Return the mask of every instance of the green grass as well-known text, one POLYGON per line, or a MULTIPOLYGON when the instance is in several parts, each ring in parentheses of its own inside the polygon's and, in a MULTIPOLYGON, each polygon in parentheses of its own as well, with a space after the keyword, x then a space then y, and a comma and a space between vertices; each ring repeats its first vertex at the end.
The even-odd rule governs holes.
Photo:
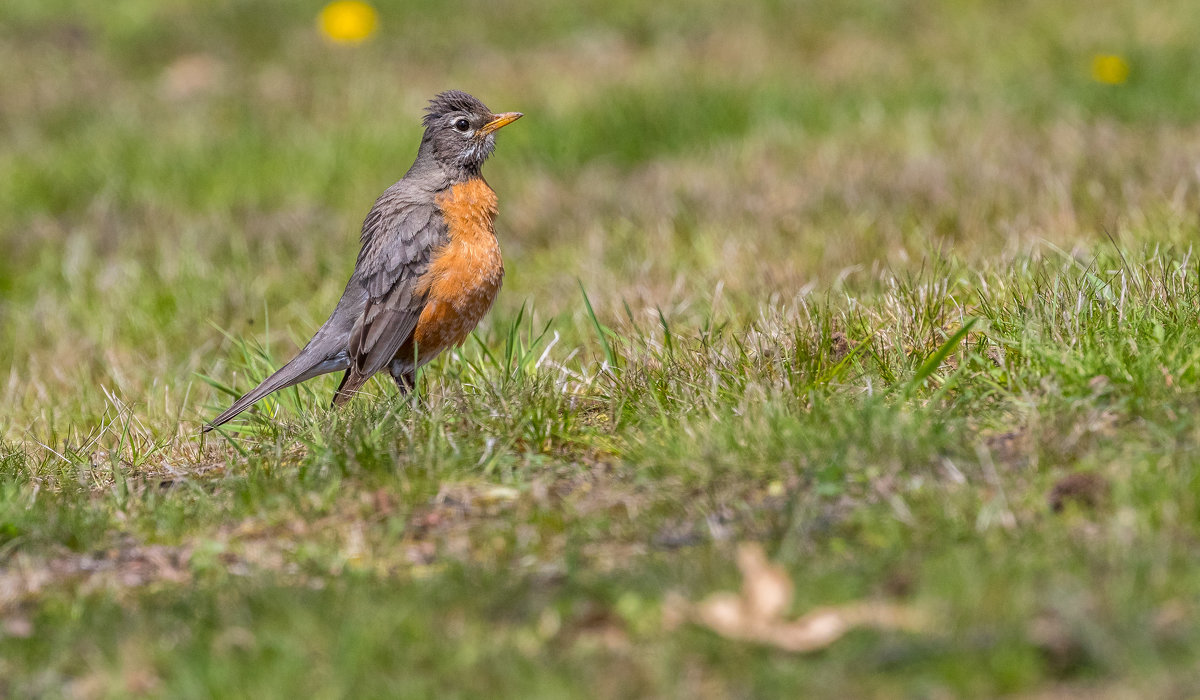
POLYGON ((1200 15, 1185 1, 1070 7, 1038 2, 574 3, 380 4, 383 32, 361 47, 329 47, 315 32, 319 3, 134 1, 89 5, 11 0, 0 11, 0 58, 7 77, 0 110, 0 524, 0 696, 161 697, 673 697, 1102 695, 1185 696, 1197 693, 1200 511, 1200 299, 1196 168, 1200 15), (422 372, 420 402, 396 397, 390 381, 375 381, 345 410, 328 410, 336 376, 279 393, 220 433, 201 437, 199 426, 292 354, 336 303, 355 256, 358 226, 372 200, 412 162, 424 100, 453 86, 528 116, 503 134, 486 176, 499 193, 507 278, 495 309, 469 342, 422 372), (739 586, 735 546, 758 540, 796 581, 794 612, 866 599, 912 606, 936 622, 921 631, 857 630, 818 654, 794 655, 672 622, 671 593, 692 600, 739 586), (1091 57, 1122 54, 1132 69, 1123 86, 1092 82, 1091 57))

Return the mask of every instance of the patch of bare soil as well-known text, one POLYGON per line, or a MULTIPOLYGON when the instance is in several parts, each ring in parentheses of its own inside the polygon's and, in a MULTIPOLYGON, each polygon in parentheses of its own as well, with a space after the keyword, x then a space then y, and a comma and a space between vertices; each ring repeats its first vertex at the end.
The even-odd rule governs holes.
POLYGON ((184 585, 209 572, 241 577, 269 571, 299 585, 323 586, 324 578, 351 569, 383 577, 403 575, 421 576, 446 561, 502 564, 514 560, 554 579, 561 576, 567 534, 535 525, 537 511, 551 509, 562 512, 567 520, 601 517, 613 524, 607 536, 583 544, 583 556, 602 569, 618 568, 649 549, 634 523, 650 496, 609 465, 598 462, 585 467, 569 466, 522 489, 481 481, 449 482, 427 503, 406 507, 397 494, 385 489, 357 493, 315 519, 297 516, 281 519, 248 518, 205 533, 196 533, 179 546, 141 543, 129 536, 107 549, 81 553, 62 548, 37 555, 18 552, 0 564, 0 633, 19 636, 29 627, 20 610, 51 590, 67 590, 83 595, 103 591, 115 592, 157 584, 184 585), (397 540, 396 525, 403 527, 397 540))
POLYGON ((130 539, 115 547, 85 554, 65 553, 49 558, 37 558, 17 553, 0 568, 0 614, 4 614, 17 608, 49 587, 76 586, 83 594, 100 590, 139 587, 158 582, 181 584, 191 580, 190 560, 191 548, 139 544, 130 539))

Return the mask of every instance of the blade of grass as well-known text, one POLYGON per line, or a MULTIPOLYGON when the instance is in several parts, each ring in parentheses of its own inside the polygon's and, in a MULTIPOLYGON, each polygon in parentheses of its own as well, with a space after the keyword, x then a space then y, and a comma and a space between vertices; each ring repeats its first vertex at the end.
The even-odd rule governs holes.
POLYGON ((586 310, 602 346, 608 366, 615 369, 618 367, 616 356, 606 336, 606 330, 600 323, 595 313, 589 298, 581 280, 577 280, 585 303, 586 310))
POLYGON ((966 337, 969 332, 976 324, 979 319, 971 318, 961 328, 952 335, 932 354, 925 360, 907 386, 905 394, 909 396, 929 378, 966 337))

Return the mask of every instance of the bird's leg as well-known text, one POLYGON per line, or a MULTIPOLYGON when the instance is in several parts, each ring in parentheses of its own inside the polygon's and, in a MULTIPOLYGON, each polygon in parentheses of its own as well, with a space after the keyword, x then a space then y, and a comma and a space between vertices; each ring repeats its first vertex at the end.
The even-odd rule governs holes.
POLYGON ((415 339, 412 339, 401 348, 390 364, 389 371, 399 390, 400 397, 406 396, 416 389, 416 369, 419 365, 419 356, 415 339))
POLYGON ((411 371, 400 371, 392 370, 391 374, 398 387, 399 391, 402 396, 407 394, 411 391, 415 389, 415 372, 411 371))

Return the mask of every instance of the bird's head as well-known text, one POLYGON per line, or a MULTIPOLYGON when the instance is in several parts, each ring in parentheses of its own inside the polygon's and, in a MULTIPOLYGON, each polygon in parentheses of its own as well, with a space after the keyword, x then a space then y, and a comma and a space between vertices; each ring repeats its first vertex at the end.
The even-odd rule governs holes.
POLYGON ((495 149, 495 131, 523 116, 520 112, 493 113, 478 99, 464 92, 453 90, 439 94, 431 100, 423 119, 425 129, 421 150, 426 151, 445 168, 477 172, 495 149))

